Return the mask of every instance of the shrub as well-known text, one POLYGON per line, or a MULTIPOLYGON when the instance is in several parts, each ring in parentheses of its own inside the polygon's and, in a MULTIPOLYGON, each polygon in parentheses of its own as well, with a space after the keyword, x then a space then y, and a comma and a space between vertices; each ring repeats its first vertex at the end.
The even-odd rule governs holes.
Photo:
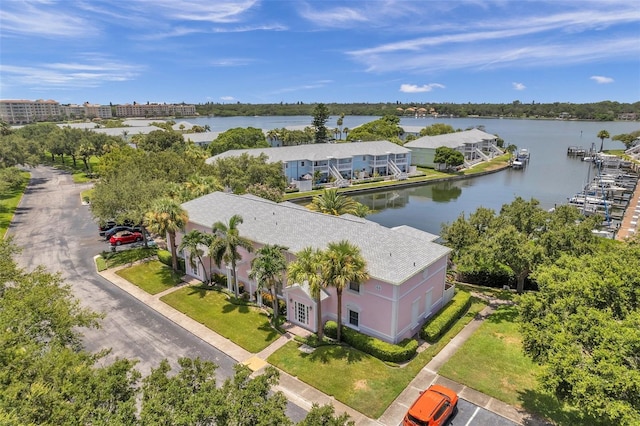
MULTIPOLYGON (((166 250, 159 249, 157 252, 158 260, 167 266, 172 267, 172 256, 170 251, 166 250)), ((182 258, 178 258, 178 270, 183 272, 186 271, 185 264, 185 260, 182 258)))
MULTIPOLYGON (((359 332, 348 327, 342 326, 342 338, 344 342, 355 348, 371 355, 383 361, 392 362, 402 362, 410 360, 417 353, 418 343, 415 339, 406 339, 398 344, 392 344, 359 332)), ((324 328, 326 335, 333 338, 337 338, 337 323, 333 321, 327 321, 324 328)))
POLYGON ((470 293, 462 291, 458 291, 450 302, 439 312, 430 319, 421 330, 420 335, 421 338, 429 342, 435 342, 439 338, 460 318, 465 314, 471 305, 471 297, 470 293))
POLYGON ((226 275, 218 273, 215 273, 211 278, 212 282, 217 285, 226 287, 227 285, 227 279, 226 275))

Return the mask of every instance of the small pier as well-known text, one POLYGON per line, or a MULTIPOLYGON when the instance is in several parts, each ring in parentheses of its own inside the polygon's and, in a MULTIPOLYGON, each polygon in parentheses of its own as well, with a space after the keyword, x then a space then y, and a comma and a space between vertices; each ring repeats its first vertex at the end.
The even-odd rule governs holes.
POLYGON ((575 146, 569 146, 567 149, 567 154, 568 156, 579 157, 583 157, 587 154, 587 149, 583 147, 575 146))

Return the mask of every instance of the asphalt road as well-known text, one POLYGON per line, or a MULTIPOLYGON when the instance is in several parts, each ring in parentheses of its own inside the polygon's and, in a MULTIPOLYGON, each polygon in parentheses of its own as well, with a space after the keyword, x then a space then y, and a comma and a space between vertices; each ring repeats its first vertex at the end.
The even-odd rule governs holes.
MULTIPOLYGON (((88 206, 81 204, 80 192, 89 186, 74 184, 70 175, 48 167, 41 166, 30 170, 32 174, 31 182, 18 208, 8 233, 23 251, 16 259, 19 264, 29 270, 41 265, 51 272, 59 272, 83 306, 105 314, 101 328, 83 330, 85 348, 92 353, 104 349, 112 349, 106 361, 117 357, 138 360, 137 369, 145 376, 165 358, 173 367, 178 368, 177 360, 182 357, 209 359, 219 366, 215 375, 219 383, 233 375, 233 367, 236 361, 193 335, 104 279, 96 273, 93 256, 109 249, 109 245, 98 234, 97 224, 93 220, 88 206)), ((293 421, 303 420, 306 411, 290 402, 286 412, 293 421)))

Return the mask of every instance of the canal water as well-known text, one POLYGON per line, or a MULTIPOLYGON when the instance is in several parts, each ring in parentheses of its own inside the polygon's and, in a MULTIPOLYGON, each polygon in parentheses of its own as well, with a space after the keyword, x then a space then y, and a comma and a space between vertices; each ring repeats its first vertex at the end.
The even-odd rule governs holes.
MULTIPOLYGON (((607 130, 611 136, 640 130, 640 122, 593 122, 550 120, 527 120, 472 118, 445 119, 441 118, 401 118, 401 126, 414 126, 425 127, 435 123, 449 124, 455 129, 465 129, 482 126, 486 132, 497 135, 505 140, 505 144, 513 144, 520 148, 527 148, 532 156, 527 166, 520 170, 508 169, 492 174, 457 181, 428 184, 422 186, 384 191, 360 195, 353 198, 375 210, 366 218, 386 226, 408 225, 435 234, 440 234, 442 224, 453 222, 462 212, 467 216, 481 206, 499 211, 502 205, 511 203, 517 195, 527 200, 534 198, 538 200, 542 208, 548 209, 567 202, 567 198, 578 192, 594 175, 591 164, 574 157, 567 156, 567 147, 574 146, 599 149, 602 141, 596 137, 600 130, 607 130)), ((288 117, 201 117, 189 119, 190 123, 210 126, 211 130, 219 132, 237 127, 254 127, 268 130, 297 125, 310 125, 312 118, 307 116, 288 117)), ((351 129, 378 117, 345 116, 343 126, 351 129)), ((607 138, 604 142, 604 149, 622 149, 624 144, 607 138)), ((327 127, 336 127, 336 116, 327 121, 327 127)))

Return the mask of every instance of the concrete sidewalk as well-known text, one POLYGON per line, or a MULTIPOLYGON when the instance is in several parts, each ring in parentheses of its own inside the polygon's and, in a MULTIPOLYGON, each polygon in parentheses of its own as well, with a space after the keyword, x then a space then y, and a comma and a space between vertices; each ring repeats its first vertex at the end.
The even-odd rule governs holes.
MULTIPOLYGON (((314 402, 321 405, 332 404, 335 408, 336 413, 346 412, 357 425, 399 425, 405 413, 421 391, 433 383, 443 384, 455 390, 461 398, 504 417, 518 424, 531 424, 532 420, 526 414, 502 402, 469 388, 439 376, 436 372, 446 361, 473 333, 481 324, 484 319, 494 311, 496 305, 489 305, 473 320, 427 364, 388 408, 379 419, 372 419, 338 401, 331 396, 325 394, 280 369, 280 380, 275 390, 280 391, 292 402, 308 410, 314 402)), ((268 365, 265 359, 295 337, 290 331, 286 333, 258 354, 253 354, 242 348, 161 301, 161 297, 189 284, 185 283, 155 295, 151 295, 116 274, 117 270, 128 266, 97 272, 104 278, 125 291, 193 334, 239 362, 248 365, 255 373, 268 365)))

